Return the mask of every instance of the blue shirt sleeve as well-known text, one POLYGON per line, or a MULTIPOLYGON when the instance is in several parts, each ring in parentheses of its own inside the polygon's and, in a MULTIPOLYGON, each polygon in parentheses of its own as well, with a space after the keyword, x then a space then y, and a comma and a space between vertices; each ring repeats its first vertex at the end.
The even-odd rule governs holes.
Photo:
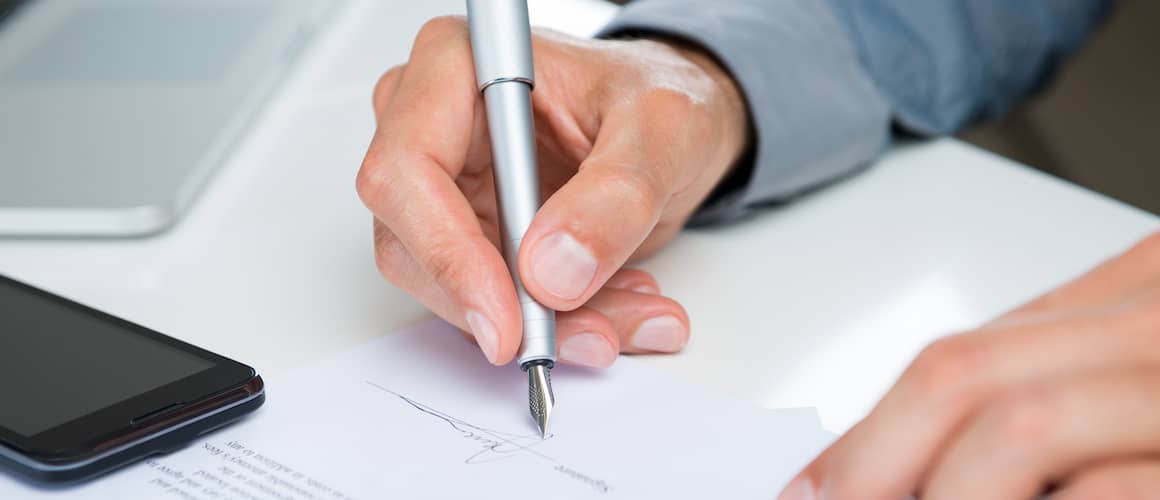
POLYGON ((1074 51, 1111 6, 1112 0, 713 0, 638 0, 629 4, 600 36, 655 34, 684 39, 711 52, 736 79, 747 101, 756 137, 751 165, 738 166, 747 176, 740 186, 715 197, 695 215, 693 223, 709 223, 738 218, 760 205, 783 201, 845 175, 872 161, 890 141, 891 126, 919 135, 950 134, 976 121, 997 116, 1045 83, 1060 60, 1074 51))
POLYGON ((1111 8, 1111 0, 942 0, 926 1, 904 0, 826 0, 844 28, 866 69, 890 107, 894 121, 904 129, 920 135, 950 134, 979 121, 996 118, 1049 81, 1060 61, 1077 50, 1086 36, 1111 8))

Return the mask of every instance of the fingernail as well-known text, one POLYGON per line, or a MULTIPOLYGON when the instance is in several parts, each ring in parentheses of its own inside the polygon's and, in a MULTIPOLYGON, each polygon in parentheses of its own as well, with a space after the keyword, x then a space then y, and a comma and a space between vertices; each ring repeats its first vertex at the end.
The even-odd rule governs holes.
POLYGON ((778 500, 817 500, 818 497, 812 484, 807 478, 799 477, 789 483, 778 497, 778 500))
POLYGON ((686 341, 685 326, 675 317, 666 315, 649 319, 643 322, 637 329, 632 338, 632 345, 640 349, 665 352, 675 352, 681 350, 684 346, 686 341))
POLYGON ((471 331, 483 353, 490 363, 496 364, 498 349, 498 336, 495 328, 492 322, 484 315, 476 311, 469 311, 466 315, 466 321, 471 331))
POLYGON ((556 297, 567 300, 579 298, 589 287, 595 276, 597 265, 596 259, 587 248, 567 232, 558 231, 545 237, 537 243, 532 256, 532 272, 537 284, 556 297))
POLYGON ((565 340, 560 348, 560 359, 585 366, 600 368, 611 366, 615 361, 617 354, 613 348, 605 338, 597 334, 584 332, 572 336, 565 340))

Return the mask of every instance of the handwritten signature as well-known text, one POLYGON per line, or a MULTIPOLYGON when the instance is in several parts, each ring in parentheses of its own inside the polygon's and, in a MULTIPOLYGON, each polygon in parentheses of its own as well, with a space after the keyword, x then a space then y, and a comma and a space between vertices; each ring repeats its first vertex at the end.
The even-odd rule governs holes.
POLYGON ((507 459, 520 454, 530 455, 551 463, 554 470, 603 494, 609 493, 612 489, 605 481, 588 476, 561 464, 555 459, 532 448, 540 445, 553 438, 555 434, 549 434, 545 440, 538 434, 526 434, 512 433, 481 427, 450 415, 368 380, 366 384, 395 397, 421 412, 441 420, 465 438, 479 443, 481 449, 464 460, 464 464, 483 464, 507 459))
POLYGON ((549 434, 546 440, 537 434, 520 434, 504 432, 475 425, 435 409, 429 406, 395 392, 371 381, 366 381, 367 384, 396 397, 418 410, 445 422, 465 438, 479 443, 483 449, 465 459, 465 464, 480 464, 507 459, 519 453, 527 453, 551 461, 556 460, 531 448, 542 444, 548 439, 554 438, 554 434, 549 434))

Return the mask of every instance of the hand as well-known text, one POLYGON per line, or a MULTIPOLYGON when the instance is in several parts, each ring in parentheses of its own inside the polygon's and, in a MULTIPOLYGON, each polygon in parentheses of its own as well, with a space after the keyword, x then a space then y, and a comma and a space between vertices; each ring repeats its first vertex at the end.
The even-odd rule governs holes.
POLYGON ((783 492, 782 500, 825 499, 897 500, 914 493, 924 500, 966 499, 1023 500, 1035 498, 1045 490, 1055 490, 1053 500, 1155 498, 1160 489, 1160 232, 1075 281, 1032 302, 975 331, 939 340, 923 351, 871 413, 819 457, 783 492))
MULTIPOLYGON (((620 269, 628 260, 654 252, 671 239, 746 149, 748 122, 744 101, 728 76, 710 58, 695 51, 653 41, 595 41, 536 31, 533 45, 536 85, 533 97, 542 191, 547 199, 522 241, 518 264, 527 289, 540 303, 560 311, 557 327, 561 361, 600 367, 611 365, 619 352, 675 352, 686 344, 689 330, 687 315, 678 303, 661 295, 654 277, 641 271, 620 269)), ((471 333, 490 362, 504 365, 518 352, 522 326, 514 285, 498 249, 499 240, 491 160, 482 100, 476 86, 466 21, 459 18, 438 18, 427 23, 416 37, 409 63, 390 69, 376 85, 373 104, 379 124, 356 181, 359 195, 374 215, 376 259, 380 273, 446 320, 471 333)))

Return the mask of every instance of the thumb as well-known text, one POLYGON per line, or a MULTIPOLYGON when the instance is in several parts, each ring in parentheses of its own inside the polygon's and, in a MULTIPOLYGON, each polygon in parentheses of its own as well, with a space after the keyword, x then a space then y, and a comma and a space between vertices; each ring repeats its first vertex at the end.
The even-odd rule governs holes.
POLYGON ((577 173, 548 199, 535 217, 521 246, 519 264, 528 291, 543 304, 556 310, 572 310, 584 304, 636 251, 657 225, 677 183, 674 150, 684 143, 653 123, 645 127, 639 110, 625 110, 606 117, 590 154, 580 166, 577 173))

